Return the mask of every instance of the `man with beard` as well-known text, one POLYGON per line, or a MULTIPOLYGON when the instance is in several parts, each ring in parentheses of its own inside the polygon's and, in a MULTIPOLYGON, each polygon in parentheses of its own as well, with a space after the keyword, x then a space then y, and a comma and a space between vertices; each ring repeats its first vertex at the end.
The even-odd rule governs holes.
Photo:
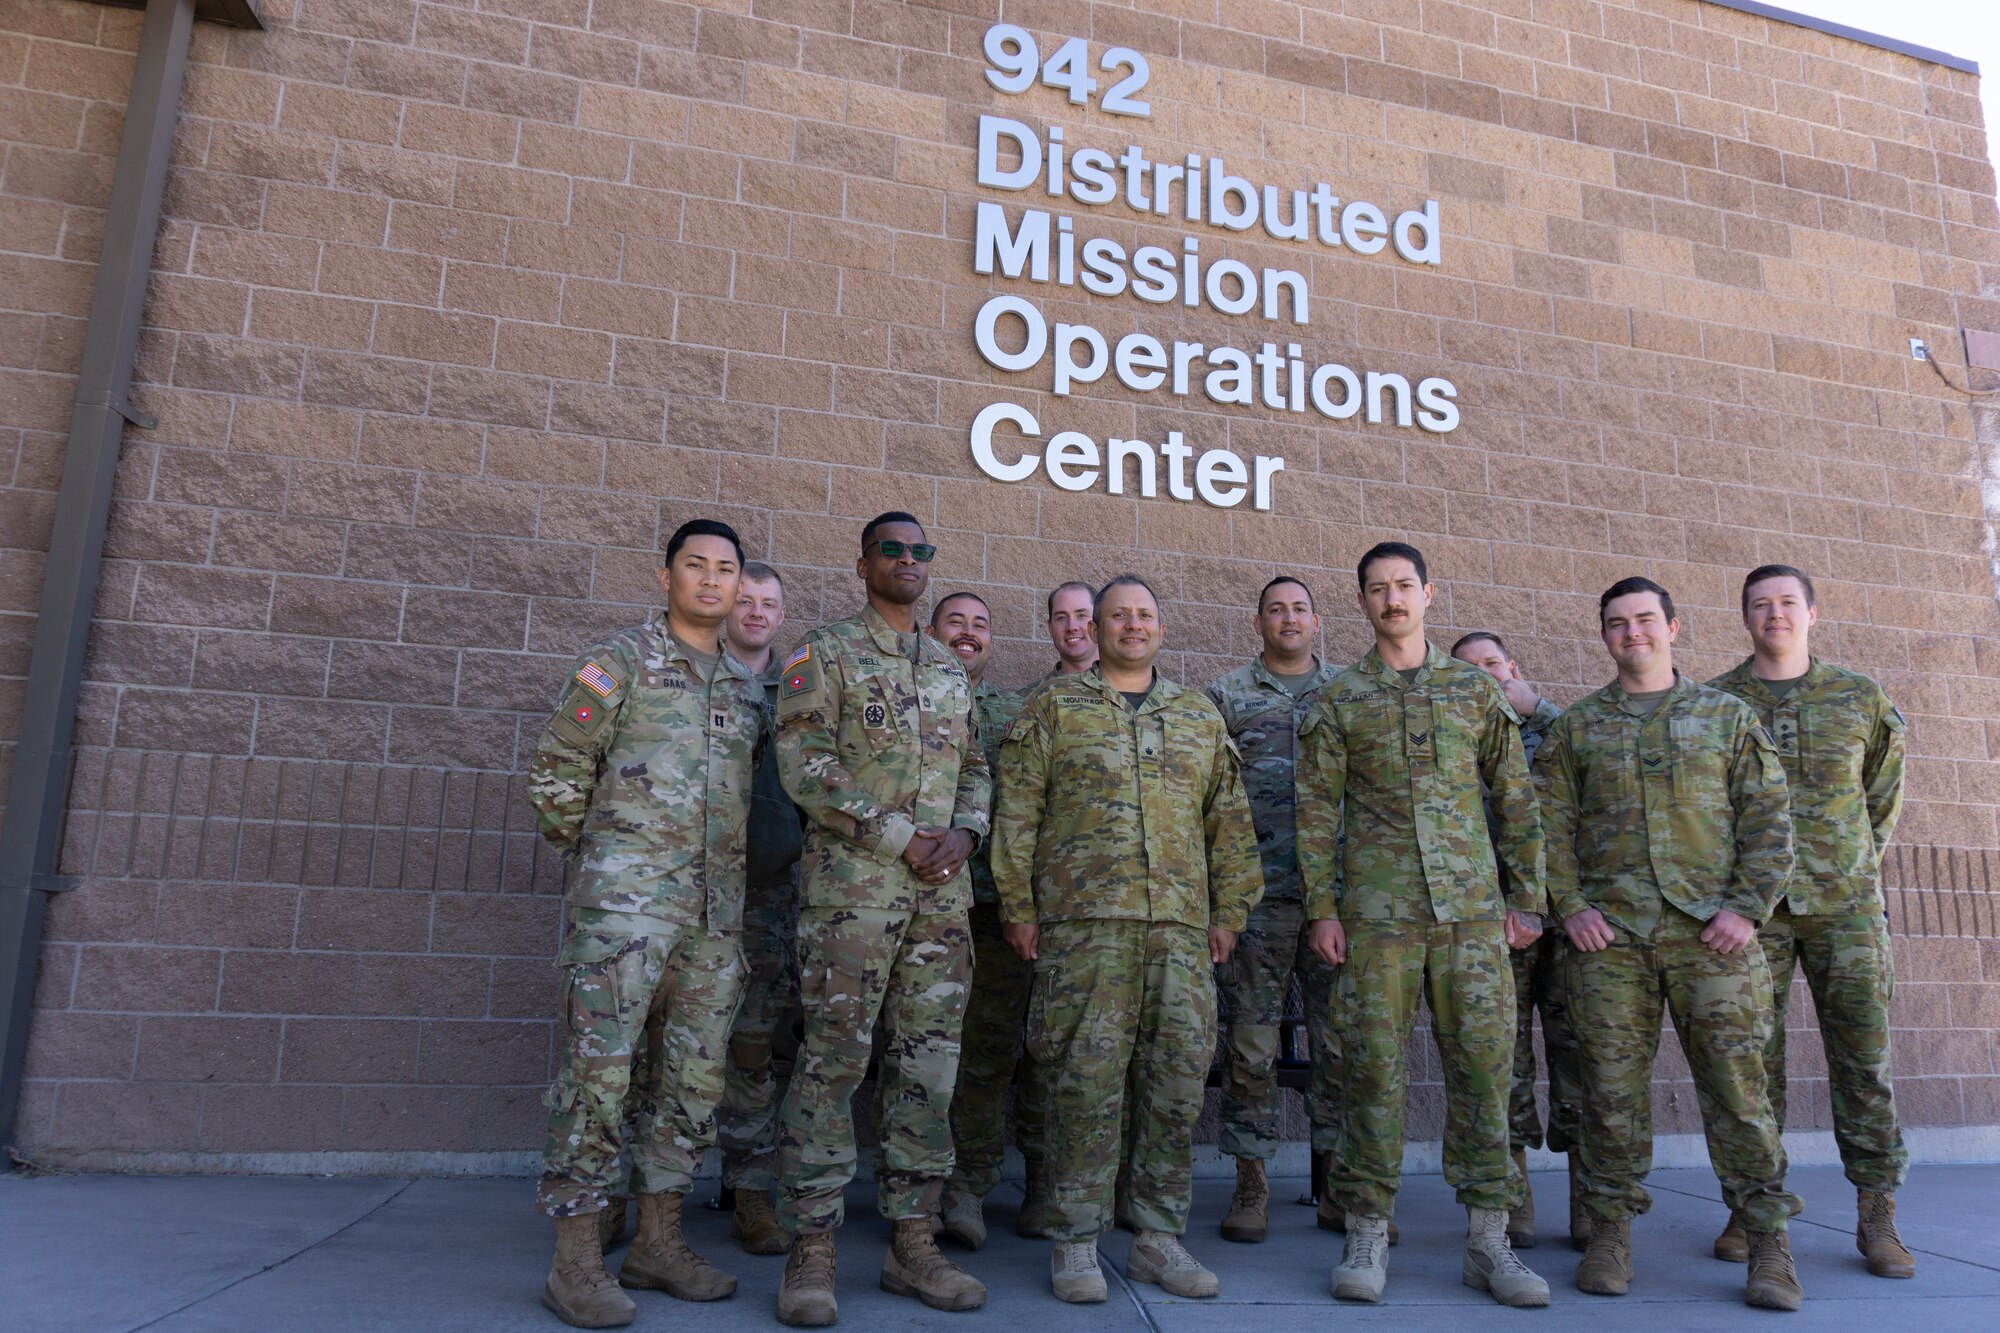
MULTIPOLYGON (((942 1200, 943 1233, 971 1249, 981 1248, 987 1235, 982 1200, 998 1183, 1004 1158, 1005 1097, 1019 1061, 1032 968, 1003 942, 998 902, 990 865, 990 843, 969 861, 974 898, 970 916, 975 964, 963 1031, 958 1079, 950 1108, 955 1165, 942 1200)), ((1000 744, 1021 709, 1023 698, 985 680, 992 653, 991 611, 981 597, 961 591, 937 602, 929 632, 956 655, 973 686, 981 741, 989 767, 996 771, 1000 744)), ((1043 1181, 1043 1105, 1034 1091, 1034 1067, 1029 1065, 1023 1093, 1016 1103, 1016 1141, 1026 1162, 1029 1195, 1021 1210, 1041 1207, 1037 1197, 1043 1181)))
POLYGON ((865 525, 856 570, 868 593, 863 612, 815 631, 780 667, 778 749, 784 786, 806 815, 798 944, 805 1031, 782 1111, 779 1170, 782 1221, 795 1235, 777 1302, 780 1321, 798 1327, 835 1323, 835 1232, 844 1219, 842 1195, 857 1161, 850 1102, 868 1067, 877 1023, 886 1032, 879 1073, 880 1153, 877 1205, 894 1230, 880 1280, 884 1289, 948 1311, 978 1308, 986 1289, 939 1253, 930 1226, 952 1163, 949 1113, 972 960, 968 918, 971 896, 965 866, 989 828, 990 778, 979 740, 970 684, 953 653, 918 629, 915 607, 925 591, 936 550, 913 515, 890 511, 865 525))
POLYGON ((1422 1001, 1428 1000, 1445 1072, 1444 1175, 1468 1213, 1462 1280, 1506 1306, 1546 1306, 1548 1286, 1515 1255, 1506 1232, 1508 1213, 1522 1201, 1524 1182, 1509 1153, 1507 1121, 1514 1029, 1510 949, 1531 945, 1540 933, 1543 908, 1541 833, 1515 715, 1491 677, 1428 644, 1423 622, 1433 594, 1422 553, 1402 542, 1383 542, 1366 551, 1357 566, 1358 602, 1375 632, 1375 648, 1325 687, 1301 728, 1299 759, 1299 855, 1313 948, 1330 966, 1344 963, 1337 986, 1337 1028, 1342 1056, 1341 1135, 1329 1181, 1345 1213, 1346 1248, 1331 1278, 1336 1298, 1376 1302, 1385 1294, 1390 1215, 1403 1169, 1406 1043, 1422 1001), (1489 799, 1500 823, 1499 849, 1510 874, 1505 898, 1486 819, 1489 799))
POLYGON ((1296 741, 1298 724, 1337 670, 1314 655, 1321 627, 1309 588, 1296 577, 1280 575, 1261 590, 1254 624, 1263 646, 1261 656, 1215 680, 1207 689, 1239 751, 1262 864, 1264 891, 1230 960, 1218 970, 1218 984, 1230 1016, 1226 1032, 1220 1149, 1236 1160, 1237 1184, 1220 1232, 1229 1241, 1262 1242, 1268 1227, 1269 1187, 1265 1168, 1278 1144, 1279 1100, 1276 1073, 1280 1025, 1295 975, 1302 981, 1312 1073, 1305 1100, 1315 1153, 1328 1153, 1337 1145, 1338 1053, 1331 1029, 1332 969, 1313 954, 1306 940, 1296 846, 1296 741))
POLYGON ((1182 1247, 1191 1193, 1191 1141, 1215 1036, 1214 965, 1226 961, 1261 890, 1255 839, 1235 753, 1221 718, 1206 697, 1158 676, 1154 664, 1165 634, 1158 603, 1143 579, 1122 574, 1098 593, 1093 616, 1102 655, 1095 668, 1046 683, 1024 708, 1003 744, 993 867, 1008 943, 1035 968, 1028 1038, 1047 1074, 1052 1288, 1061 1300, 1082 1304, 1108 1298, 1095 1244, 1114 1219, 1114 1178, 1122 1162, 1129 1170, 1128 1214, 1135 1230, 1125 1274, 1184 1298, 1215 1296, 1220 1283, 1182 1247))

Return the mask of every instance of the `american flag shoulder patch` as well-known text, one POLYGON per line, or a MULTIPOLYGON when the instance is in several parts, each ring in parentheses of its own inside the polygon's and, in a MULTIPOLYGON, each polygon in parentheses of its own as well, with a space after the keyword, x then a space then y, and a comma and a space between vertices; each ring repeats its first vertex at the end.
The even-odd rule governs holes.
POLYGON ((797 649, 785 660, 780 669, 780 674, 809 661, 811 657, 811 650, 810 645, 806 644, 797 649))
POLYGON ((593 661, 587 661, 576 673, 575 680, 592 690, 601 698, 606 698, 618 688, 618 681, 593 661))

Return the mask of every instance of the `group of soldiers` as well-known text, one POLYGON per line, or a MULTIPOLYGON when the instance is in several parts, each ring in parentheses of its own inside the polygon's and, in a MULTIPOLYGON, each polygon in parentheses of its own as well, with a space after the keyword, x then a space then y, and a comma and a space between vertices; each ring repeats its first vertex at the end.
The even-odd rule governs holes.
POLYGON ((719 521, 687 522, 666 543, 662 612, 583 654, 538 745, 531 786, 542 833, 573 859, 562 967, 565 1060, 553 1088, 538 1205, 555 1220, 556 1252, 542 1301, 570 1325, 612 1328, 635 1317, 626 1287, 718 1300, 737 1282, 687 1246, 681 1211, 703 1153, 719 1141, 735 1239, 751 1254, 787 1255, 776 1313, 793 1327, 834 1324, 838 1229, 857 1158, 852 1101, 874 1066, 878 1208, 893 1230, 880 1285, 942 1311, 982 1307, 986 1288, 939 1249, 940 1235, 975 1252, 987 1239, 982 1199, 1000 1182, 1009 1088, 1026 1178, 1017 1231, 1052 1241, 1051 1290, 1066 1302, 1106 1300, 1097 1240, 1116 1225, 1133 1230, 1125 1274, 1190 1299, 1217 1295, 1219 1278, 1186 1250, 1194 1133, 1224 1008, 1221 1147, 1238 1171, 1221 1236, 1265 1240, 1279 1116, 1276 1064, 1288 997, 1302 994, 1312 1067, 1304 1105, 1325 1180, 1318 1225, 1345 1235, 1332 1294, 1369 1303, 1384 1298, 1403 1150, 1406 1042, 1426 1003, 1445 1078, 1444 1175, 1468 1213, 1462 1279, 1507 1306, 1546 1306, 1550 1288, 1516 1253, 1536 1243, 1524 1153, 1542 1143, 1532 1033, 1539 1013, 1549 1084, 1546 1145, 1569 1156, 1569 1227, 1582 1292, 1622 1295, 1633 1277, 1630 1225, 1649 1205, 1651 1072, 1664 1014, 1680 1035, 1729 1216, 1715 1256, 1746 1263, 1749 1305, 1796 1311, 1804 1298, 1786 1239, 1784 1017, 1794 969, 1804 970, 1820 1018, 1840 1155, 1858 1192, 1857 1246, 1874 1275, 1913 1277, 1892 1201, 1908 1165, 1890 1091, 1887 1010, 1894 977, 1877 871, 1902 800, 1904 720, 1875 682, 1812 656, 1813 582, 1789 565, 1753 569, 1741 586, 1750 656, 1705 686, 1674 669, 1680 625, 1669 591, 1645 577, 1620 580, 1600 597, 1600 632, 1616 678, 1564 710, 1535 693, 1496 632, 1466 634, 1447 655, 1424 637, 1434 587, 1418 549, 1384 541, 1357 563, 1358 595, 1375 647, 1344 671, 1319 660, 1315 597, 1301 577, 1272 578, 1255 605, 1260 655, 1198 691, 1156 671, 1168 617, 1142 577, 1060 585, 1046 600, 1055 667, 1020 693, 991 685, 992 613, 977 593, 949 592, 920 620, 935 550, 915 517, 890 511, 864 526, 857 566, 866 606, 778 656, 784 584, 719 521), (772 1068, 774 1037, 797 1005, 804 1028, 781 1105, 772 1068), (636 1200, 636 1234, 615 1278, 603 1256, 624 1232, 624 1195, 636 1200))

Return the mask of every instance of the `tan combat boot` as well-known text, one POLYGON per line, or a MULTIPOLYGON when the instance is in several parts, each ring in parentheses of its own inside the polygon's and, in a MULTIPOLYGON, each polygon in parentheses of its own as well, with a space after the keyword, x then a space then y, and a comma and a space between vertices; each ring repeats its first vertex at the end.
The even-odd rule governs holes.
POLYGON ((1592 1227, 1591 1215, 1584 1203, 1580 1167, 1580 1154, 1573 1149, 1568 1155, 1569 1213, 1569 1233, 1572 1249, 1582 1252, 1587 1246, 1592 1227))
POLYGON ((1750 1250, 1749 1239, 1740 1215, 1732 1211, 1724 1230, 1718 1235, 1713 1245, 1714 1258, 1725 1262, 1743 1263, 1748 1261, 1750 1250))
POLYGON ((718 1300, 735 1293, 738 1279, 710 1264, 686 1245, 682 1228, 683 1194, 670 1193, 640 1194, 637 1199, 638 1222, 635 1236, 619 1272, 619 1284, 628 1288, 662 1290, 681 1300, 699 1302, 718 1300))
POLYGON ((880 1288, 893 1294, 914 1296, 931 1308, 946 1311, 976 1310, 985 1304, 987 1294, 984 1285, 958 1267, 939 1251, 927 1217, 895 1219, 892 1225, 892 1242, 881 1273, 880 1288))
POLYGON ((1745 1296, 1746 1303, 1753 1307, 1785 1311, 1797 1311, 1802 1307, 1803 1295, 1785 1233, 1781 1232, 1749 1233, 1750 1249, 1745 1296))
POLYGON ((1038 1239, 1047 1237, 1047 1194, 1042 1173, 1034 1170, 1032 1164, 1025 1179, 1023 1199, 1017 1213, 1016 1232, 1020 1237, 1038 1239))
POLYGON ((1462 1280, 1467 1287, 1488 1292, 1503 1306, 1526 1308, 1546 1306, 1549 1302, 1549 1289, 1546 1281, 1529 1269, 1514 1252, 1509 1240, 1509 1215, 1506 1211, 1468 1208, 1469 1224, 1462 1269, 1462 1280))
POLYGON ((601 1244, 598 1240, 598 1218, 594 1213, 554 1218, 556 1238, 555 1256, 542 1297, 542 1304, 566 1323, 580 1328, 607 1328, 625 1326, 634 1320, 637 1309, 605 1269, 601 1244))
POLYGON ((838 1322, 835 1283, 837 1256, 835 1232, 799 1233, 793 1240, 777 1299, 777 1317, 782 1324, 793 1327, 824 1327, 838 1322))
POLYGON ((1512 1247, 1520 1249, 1534 1248, 1536 1241, 1535 1215, 1532 1189, 1528 1178, 1525 1151, 1518 1151, 1512 1154, 1514 1164, 1521 1174, 1524 1190, 1523 1203, 1509 1212, 1505 1230, 1512 1247))
POLYGON ((1236 1184, 1228 1210, 1221 1222, 1220 1233, 1225 1240, 1248 1243, 1262 1243, 1267 1236, 1270 1193, 1264 1164, 1260 1159, 1238 1157, 1236 1161, 1236 1184))
POLYGON ((1178 1236, 1162 1230, 1139 1228, 1129 1251, 1125 1272, 1134 1281, 1157 1284, 1170 1294, 1185 1299, 1202 1299, 1219 1295, 1219 1280, 1214 1273, 1203 1266, 1184 1248, 1178 1236))
POLYGON ((1626 1295, 1633 1272, 1630 1250, 1630 1221, 1608 1221, 1594 1218, 1589 1243, 1575 1273, 1575 1284, 1580 1291, 1601 1295, 1626 1295))
POLYGON ((1380 1215, 1347 1212, 1344 1217, 1344 1230, 1347 1237, 1342 1260, 1332 1273, 1332 1293, 1336 1298, 1379 1303, 1385 1291, 1389 1224, 1387 1218, 1380 1215))
MULTIPOLYGON (((1332 1193, 1328 1191, 1321 1196, 1318 1206, 1316 1224, 1319 1229, 1339 1234, 1346 1233, 1345 1213, 1332 1193)), ((1399 1243, 1400 1233, 1398 1226, 1390 1218, 1387 1233, 1389 1246, 1394 1247, 1399 1243)))
POLYGON ((768 1191, 737 1188, 735 1195, 733 1213, 729 1231, 731 1238, 737 1240, 745 1252, 752 1255, 771 1256, 786 1254, 790 1248, 790 1238, 779 1222, 768 1191))
POLYGON ((627 1199, 621 1196, 612 1196, 606 1208, 597 1213, 598 1232, 601 1250, 608 1252, 623 1238, 627 1219, 627 1199))
POLYGON ((1901 1240, 1895 1222, 1895 1208, 1893 1196, 1887 1193, 1860 1191, 1858 1197, 1857 1249, 1865 1256, 1868 1273, 1875 1276, 1889 1278, 1914 1278, 1915 1258, 1901 1240))
POLYGON ((1059 1241, 1055 1243, 1051 1257, 1052 1290, 1058 1299, 1068 1303, 1102 1303, 1107 1300, 1108 1288, 1100 1266, 1095 1239, 1080 1241, 1059 1241))
POLYGON ((983 1216, 983 1203, 980 1196, 953 1188, 946 1188, 942 1194, 941 1207, 942 1234, 967 1248, 976 1251, 982 1247, 987 1236, 987 1229, 983 1216))

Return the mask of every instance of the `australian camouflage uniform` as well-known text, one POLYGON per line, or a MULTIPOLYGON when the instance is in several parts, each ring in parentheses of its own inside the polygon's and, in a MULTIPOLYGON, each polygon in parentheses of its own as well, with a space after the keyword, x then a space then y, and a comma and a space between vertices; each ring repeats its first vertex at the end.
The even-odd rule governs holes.
MULTIPOLYGON (((768 1192, 776 1182, 777 1090, 772 1051, 778 1034, 798 1010, 796 866, 803 846, 799 812, 782 786, 774 746, 759 762, 754 777, 743 932, 746 975, 741 1003, 730 1036, 725 1096, 717 1117, 725 1186, 768 1192)), ((775 655, 762 678, 768 720, 774 725, 779 660, 775 655)))
POLYGON ((778 751, 783 783, 807 818, 800 872, 799 969, 805 1031, 781 1112, 779 1163, 781 1221, 793 1231, 822 1232, 841 1225, 843 1189, 854 1174, 856 1155, 851 1100, 868 1067, 877 1021, 885 1032, 877 1088, 881 1146, 877 1206, 888 1219, 925 1217, 934 1211, 953 1160, 949 1116, 972 959, 968 922, 969 876, 963 870, 941 886, 923 883, 902 856, 919 829, 960 828, 982 841, 988 832, 991 785, 965 673, 947 649, 925 634, 899 634, 870 606, 859 615, 818 629, 780 666, 778 751))
POLYGON ((1876 682, 1815 659, 1805 677, 1781 698, 1745 662, 1709 683, 1748 703, 1773 736, 1787 779, 1795 856, 1793 874, 1759 935, 1771 973, 1773 1009, 1765 1062, 1773 1118, 1782 1129, 1787 1108, 1785 1031, 1793 970, 1803 971, 1815 1005, 1827 1065, 1836 1139, 1847 1176, 1859 1189, 1892 1194, 1906 1179, 1908 1156, 1892 1099, 1888 1007, 1894 985, 1893 961, 1879 884, 1881 860, 1901 809, 1905 764, 1905 720, 1876 682))
MULTIPOLYGON (((1029 1172, 1038 1177, 1043 1168, 1045 1097, 1036 1091, 1039 1066, 1030 1058, 1022 1062, 1023 1035, 1033 970, 1002 939, 999 903, 991 868, 989 841, 969 863, 973 894, 970 921, 975 961, 971 991, 965 1015, 958 1079, 950 1110, 955 1159, 951 1182, 954 1188, 979 1197, 996 1187, 1003 1167, 1006 1093, 1022 1063, 1022 1091, 1015 1105, 1015 1138, 1029 1172)), ((989 770, 997 774, 1000 746, 1023 706, 1023 696, 982 682, 974 689, 980 735, 989 770)))
MULTIPOLYGON (((1583 1092, 1579 1057, 1569 1016, 1567 980, 1570 950, 1557 918, 1546 915, 1543 935, 1527 948, 1511 951, 1516 995, 1516 1031, 1509 1119, 1511 1148, 1517 1153, 1545 1144, 1552 1153, 1568 1153, 1577 1145, 1583 1092), (1535 1098, 1536 1067, 1533 1036, 1538 1012, 1549 1085, 1546 1136, 1535 1098)), ((1544 697, 1521 727, 1524 755, 1532 770, 1535 753, 1562 709, 1544 697)), ((1497 821, 1490 820, 1495 836, 1499 836, 1497 821)), ((1503 888, 1507 872, 1502 864, 1503 888)))
POLYGON ((1444 1175, 1467 1207, 1505 1211, 1520 1204, 1526 1183, 1510 1157, 1507 1121, 1514 1039, 1513 973, 1503 927, 1508 907, 1538 918, 1544 910, 1541 835, 1516 715, 1487 673, 1427 646, 1426 659, 1408 682, 1374 651, 1325 685, 1301 727, 1299 759, 1298 851, 1308 920, 1339 919, 1348 937, 1348 953, 1335 990, 1341 1058, 1341 1131, 1328 1182, 1346 1212, 1389 1216, 1400 1179, 1404 1139, 1405 1045, 1424 999, 1428 999, 1444 1066, 1446 1097, 1444 1175), (1498 838, 1488 835, 1488 804, 1497 819, 1498 838), (1499 866, 1509 873, 1503 898, 1499 866))
POLYGON ((530 770, 530 790, 542 835, 575 861, 566 903, 569 932, 558 962, 565 975, 562 1008, 563 1065, 547 1097, 549 1126, 537 1203, 552 1216, 601 1211, 621 1181, 621 1138, 628 1094, 633 1094, 632 1184, 640 1194, 687 1193, 700 1157, 715 1136, 714 1112, 723 1094, 725 1053, 744 971, 739 943, 754 765, 767 735, 761 690, 746 670, 724 654, 709 672, 675 640, 662 612, 647 623, 615 634, 583 655, 541 737, 530 770), (644 1042, 657 1054, 641 1062, 635 1087, 635 1056, 644 1042))
POLYGON ((1129 1170, 1128 1218, 1136 1228, 1184 1232, 1191 1188, 1191 1144, 1215 1039, 1215 994, 1207 931, 1211 925, 1240 933, 1262 889, 1254 834, 1235 751, 1219 714, 1202 694, 1159 677, 1136 709, 1094 669, 1046 683, 1021 711, 1002 748, 992 867, 1004 921, 1041 926, 1027 1026, 1035 1058, 1046 1069, 1051 1238, 1086 1241, 1109 1229, 1120 1162, 1129 1170), (1121 1146, 1121 1117, 1130 1122, 1121 1146))
POLYGON ((1241 756, 1244 783, 1257 839, 1264 890, 1229 961, 1216 970, 1224 1021, 1220 1148, 1226 1155, 1269 1161, 1275 1156, 1280 1128, 1276 1073, 1281 1024, 1296 976, 1300 984, 1311 1065, 1305 1105, 1315 1151, 1331 1151, 1337 1135, 1338 1047, 1332 1028, 1333 969, 1314 954, 1308 944, 1296 843, 1296 759, 1298 726, 1323 687, 1339 669, 1314 659, 1312 673, 1297 694, 1268 670, 1260 657, 1211 682, 1207 690, 1241 756))
POLYGON ((1770 734, 1740 699, 1679 677, 1650 713, 1614 683, 1577 702, 1553 725, 1537 754, 1535 777, 1542 799, 1551 903, 1564 921, 1595 907, 1616 937, 1607 948, 1573 955, 1571 1008, 1587 1088, 1577 1173, 1584 1203, 1597 1219, 1619 1224, 1647 1211, 1651 1202, 1642 1184, 1652 1161, 1651 1076, 1664 1009, 1674 1023, 1690 1065, 1712 1161, 1726 1201, 1753 1234, 1782 1231, 1796 1203, 1784 1186, 1785 1162, 1764 1079, 1763 1051, 1769 1037, 1770 978, 1763 951, 1754 939, 1736 954, 1713 951, 1698 937, 1724 908, 1759 923, 1767 918, 1792 873, 1793 856, 1784 772, 1770 734))

